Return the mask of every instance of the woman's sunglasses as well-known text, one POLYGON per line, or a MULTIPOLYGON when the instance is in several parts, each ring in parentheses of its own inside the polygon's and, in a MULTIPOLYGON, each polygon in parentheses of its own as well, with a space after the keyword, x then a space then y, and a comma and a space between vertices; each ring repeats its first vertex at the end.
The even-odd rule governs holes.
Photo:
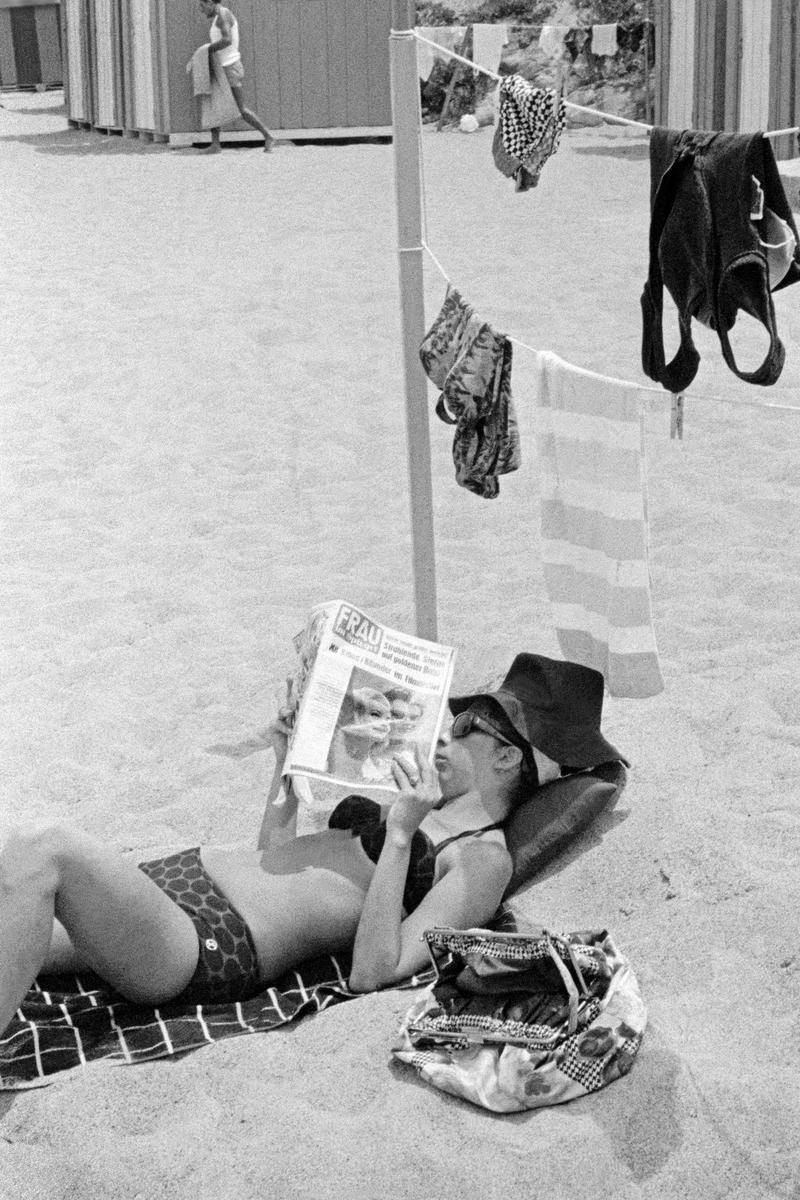
POLYGON ((465 737, 474 730, 487 734, 506 745, 514 745, 511 741, 501 733, 486 719, 470 711, 466 711, 456 715, 450 729, 451 736, 457 739, 465 737))

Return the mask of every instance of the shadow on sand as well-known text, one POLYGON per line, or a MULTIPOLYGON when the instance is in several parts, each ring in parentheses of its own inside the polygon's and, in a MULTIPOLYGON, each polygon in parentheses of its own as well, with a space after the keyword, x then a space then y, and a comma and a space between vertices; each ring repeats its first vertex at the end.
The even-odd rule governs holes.
POLYGON ((607 145, 573 146, 574 153, 583 155, 606 156, 636 160, 648 159, 649 155, 649 141, 620 141, 607 145))
POLYGON ((631 813, 629 809, 617 809, 613 803, 598 815, 585 830, 576 836, 574 840, 532 877, 539 883, 556 875, 583 855, 590 849, 599 845, 605 836, 625 821, 631 813))
POLYGON ((136 155, 168 152, 170 148, 166 143, 153 143, 138 139, 125 138, 120 135, 107 135, 91 130, 69 128, 65 130, 44 132, 40 134, 11 134, 0 136, 0 143, 14 142, 32 147, 38 153, 61 155, 136 155))
MULTIPOLYGON (((198 142, 188 146, 171 146, 164 142, 151 142, 138 138, 128 138, 116 133, 108 134, 90 129, 70 129, 39 134, 0 135, 0 144, 14 142, 30 146, 38 153, 57 155, 86 156, 103 156, 148 155, 168 153, 176 155, 196 154, 207 146, 208 142, 198 142)), ((236 142, 226 143, 223 137, 223 151, 257 151, 263 153, 263 142, 236 142)), ((286 145, 291 143, 279 141, 275 145, 286 145)))

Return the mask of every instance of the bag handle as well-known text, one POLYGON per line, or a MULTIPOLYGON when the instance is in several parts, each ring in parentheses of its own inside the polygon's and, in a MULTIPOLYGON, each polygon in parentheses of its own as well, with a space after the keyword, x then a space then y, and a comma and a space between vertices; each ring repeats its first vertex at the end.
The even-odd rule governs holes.
POLYGON ((577 1030, 579 993, 573 979, 551 941, 548 938, 548 950, 560 974, 568 995, 569 1011, 568 1031, 571 1036, 577 1030))
POLYGON ((566 945, 572 966, 577 976, 580 983, 581 993, 584 998, 590 994, 578 960, 573 944, 567 940, 566 945))

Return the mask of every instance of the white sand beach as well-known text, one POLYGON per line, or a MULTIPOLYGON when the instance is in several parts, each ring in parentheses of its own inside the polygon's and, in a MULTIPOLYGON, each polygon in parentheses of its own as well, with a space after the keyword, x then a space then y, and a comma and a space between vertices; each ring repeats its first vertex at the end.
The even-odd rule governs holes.
MULTIPOLYGON (((313 602, 344 596, 394 626, 414 627, 391 145, 237 147, 213 158, 68 127, 60 93, 0 96, 2 295, 0 749, 3 829, 17 816, 72 821, 137 860, 193 844, 255 840, 272 766, 272 753, 225 754, 267 726, 291 660, 291 640, 313 602)), ((409 994, 395 990, 361 998, 279 1032, 227 1041, 174 1060, 130 1068, 96 1063, 32 1092, 0 1093, 0 1200, 337 1200, 547 1197, 551 1200, 774 1200, 800 1197, 800 634, 800 416, 762 406, 800 404, 800 287, 774 296, 787 366, 774 388, 747 387, 725 368, 715 334, 697 329, 703 365, 687 399, 684 440, 669 440, 668 400, 654 393, 647 423, 654 616, 666 691, 651 701, 606 698, 604 730, 634 763, 621 803, 513 902, 519 913, 552 929, 608 928, 634 964, 650 1014, 644 1045, 631 1073, 601 1092, 561 1107, 499 1117, 432 1090, 389 1055, 409 994)), ((647 269, 649 169, 646 140, 603 128, 568 132, 535 191, 519 195, 491 164, 491 133, 425 132, 428 240, 455 284, 497 329, 584 367, 641 382, 639 298, 647 269)), ((504 672, 518 649, 558 654, 540 570, 531 357, 516 346, 512 381, 523 441, 523 469, 501 479, 499 499, 484 502, 454 485, 450 430, 431 416, 440 639, 458 646, 457 691, 504 672)), ((426 316, 432 320, 444 295, 444 280, 426 266, 426 316)), ((752 366, 763 339, 737 325, 752 366)))

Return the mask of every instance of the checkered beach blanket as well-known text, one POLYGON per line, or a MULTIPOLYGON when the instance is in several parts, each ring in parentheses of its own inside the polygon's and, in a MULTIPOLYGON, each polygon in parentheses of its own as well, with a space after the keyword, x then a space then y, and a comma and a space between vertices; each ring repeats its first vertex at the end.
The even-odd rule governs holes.
MULTIPOLYGON (((102 1059, 131 1064, 183 1053, 225 1038, 269 1031, 357 996, 348 986, 349 956, 324 956, 286 973, 273 985, 245 1003, 198 1005, 166 1004, 157 1008, 131 1004, 93 974, 40 977, 0 1040, 0 1089, 21 1089, 47 1085, 56 1073, 102 1059)), ((415 986, 429 982, 429 975, 411 978, 404 986, 415 986)))
MULTIPOLYGON (((321 956, 287 972, 249 1001, 229 1004, 188 1005, 175 1003, 154 1007, 131 1004, 92 972, 38 978, 0 1040, 0 1090, 20 1090, 47 1085, 57 1073, 103 1059, 129 1065, 184 1053, 226 1038, 270 1031, 360 995, 347 986, 352 956, 348 953, 337 956, 321 956)), ((506 932, 516 932, 518 922, 511 908, 503 903, 487 927, 506 932)), ((429 985, 436 977, 434 966, 397 985, 407 990, 429 985)))

